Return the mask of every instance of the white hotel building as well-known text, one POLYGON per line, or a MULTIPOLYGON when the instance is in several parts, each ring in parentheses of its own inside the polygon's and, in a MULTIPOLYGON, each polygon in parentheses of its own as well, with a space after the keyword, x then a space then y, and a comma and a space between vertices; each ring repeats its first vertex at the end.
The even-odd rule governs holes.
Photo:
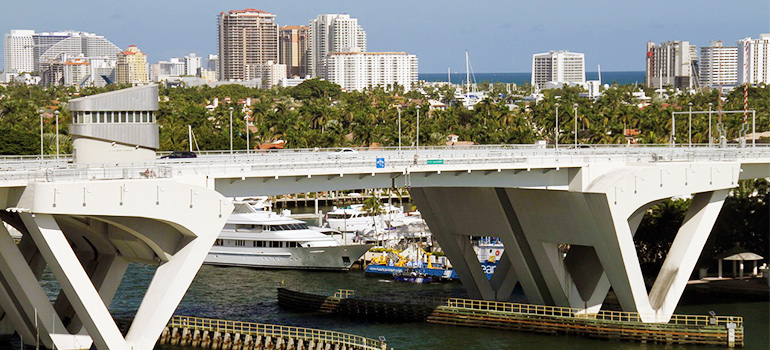
POLYGON ((770 34, 761 34, 758 39, 745 38, 738 42, 738 80, 739 84, 747 83, 754 85, 762 83, 766 84, 770 84, 769 65, 770 67, 770 34))
POLYGON ((10 33, 5 34, 4 43, 4 72, 8 74, 29 73, 35 71, 35 64, 33 56, 34 38, 35 32, 32 30, 11 30, 10 33))
POLYGON ((737 67, 738 51, 738 47, 724 47, 722 41, 711 41, 709 47, 701 47, 701 52, 699 64, 699 77, 701 86, 711 87, 724 86, 732 86, 736 85, 738 77, 737 67))
POLYGON ((534 54, 532 62, 532 84, 540 89, 546 88, 546 83, 552 82, 548 85, 560 86, 564 84, 574 85, 575 84, 585 84, 586 80, 585 75, 585 57, 583 53, 577 53, 566 51, 551 51, 547 53, 534 54))
POLYGON ((402 52, 335 52, 328 54, 325 61, 326 69, 325 79, 340 86, 347 91, 357 90, 361 91, 367 88, 378 86, 386 88, 390 88, 397 84, 403 86, 406 91, 412 90, 418 79, 418 60, 416 56, 402 52))

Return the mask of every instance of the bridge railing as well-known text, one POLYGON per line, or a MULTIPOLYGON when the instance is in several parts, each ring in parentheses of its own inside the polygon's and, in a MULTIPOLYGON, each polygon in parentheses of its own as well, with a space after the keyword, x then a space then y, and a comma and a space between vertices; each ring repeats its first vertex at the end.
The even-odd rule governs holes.
MULTIPOLYGON (((514 303, 454 298, 449 298, 446 305, 451 308, 490 311, 528 315, 581 318, 587 318, 604 321, 627 322, 642 322, 641 314, 634 312, 610 311, 603 310, 596 313, 588 313, 584 310, 574 308, 514 303)), ((729 324, 733 324, 738 327, 743 327, 743 318, 736 316, 676 315, 675 313, 667 324, 695 326, 726 326, 729 324)))
POLYGON ((265 324, 223 320, 183 316, 173 316, 168 325, 170 327, 184 327, 195 330, 246 335, 246 334, 264 336, 302 339, 306 341, 323 342, 329 344, 333 344, 346 345, 348 348, 353 347, 372 350, 381 350, 386 348, 386 344, 381 341, 359 336, 339 332, 299 327, 265 324))
POLYGON ((382 150, 361 150, 356 153, 340 153, 333 149, 318 150, 314 149, 284 150, 277 152, 246 152, 235 153, 211 152, 194 159, 160 159, 155 161, 117 166, 113 164, 90 164, 85 168, 80 165, 68 163, 67 159, 48 159, 44 162, 28 159, 0 162, 0 180, 20 180, 43 181, 78 180, 161 178, 188 174, 228 174, 260 171, 334 169, 360 169, 365 172, 377 169, 377 164, 391 171, 419 171, 425 167, 438 165, 459 167, 483 165, 488 169, 509 167, 519 164, 523 167, 553 166, 564 167, 600 162, 629 163, 691 162, 706 161, 737 161, 749 159, 770 159, 770 147, 734 148, 693 147, 611 146, 597 146, 589 148, 561 148, 557 151, 550 148, 540 148, 530 145, 487 145, 481 146, 401 148, 386 148, 382 150))

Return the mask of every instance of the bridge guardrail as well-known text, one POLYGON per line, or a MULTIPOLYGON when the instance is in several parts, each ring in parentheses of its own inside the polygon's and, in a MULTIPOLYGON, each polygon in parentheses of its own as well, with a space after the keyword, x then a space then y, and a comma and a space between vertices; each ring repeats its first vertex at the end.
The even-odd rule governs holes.
POLYGON ((299 327, 232 321, 184 316, 173 316, 168 325, 170 327, 186 327, 195 330, 245 334, 275 337, 290 337, 298 339, 312 340, 316 342, 321 341, 328 343, 344 345, 348 347, 352 346, 369 350, 381 350, 386 348, 386 343, 381 341, 359 336, 339 332, 299 327))
POLYGON ((500 167, 527 163, 532 166, 573 166, 595 162, 642 163, 717 161, 738 161, 742 159, 770 159, 770 147, 733 148, 624 146, 560 149, 539 148, 529 145, 503 145, 499 146, 429 147, 361 151, 354 154, 342 154, 329 150, 304 150, 273 152, 258 152, 210 155, 192 159, 167 159, 117 166, 113 164, 91 164, 86 169, 76 164, 69 164, 64 160, 43 162, 29 161, 4 163, 0 161, 0 180, 17 180, 40 181, 118 179, 165 178, 178 175, 225 174, 243 173, 247 171, 333 169, 374 169, 378 158, 384 158, 386 169, 402 171, 418 171, 423 167, 435 164, 428 161, 440 161, 439 165, 474 165, 483 164, 500 167), (150 173, 146 176, 142 173, 146 170, 150 173))
MULTIPOLYGON (((628 322, 642 322, 640 314, 635 312, 610 311, 602 310, 595 314, 591 314, 587 313, 583 310, 575 308, 501 302, 454 298, 449 298, 446 305, 451 308, 457 308, 475 310, 492 311, 521 314, 530 315, 563 317, 586 318, 605 321, 628 322)), ((733 324, 738 327, 743 327, 743 318, 738 316, 716 316, 694 315, 680 315, 674 314, 668 323, 669 324, 695 326, 726 326, 729 324, 733 324)))

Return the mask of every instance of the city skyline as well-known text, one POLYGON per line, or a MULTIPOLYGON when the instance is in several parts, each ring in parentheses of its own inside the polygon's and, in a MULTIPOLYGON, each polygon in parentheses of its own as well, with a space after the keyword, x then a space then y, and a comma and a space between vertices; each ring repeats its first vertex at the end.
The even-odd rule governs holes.
POLYGON ((70 30, 85 31, 104 36, 123 49, 135 44, 147 52, 150 63, 195 52, 204 57, 217 51, 216 17, 222 11, 255 8, 275 14, 278 26, 307 25, 310 20, 323 13, 346 13, 357 18, 367 32, 369 51, 406 51, 420 58, 420 73, 465 72, 464 51, 469 51, 474 72, 530 72, 532 54, 554 50, 567 50, 585 53, 587 71, 594 71, 599 63, 605 71, 644 71, 645 42, 651 41, 686 40, 699 47, 708 45, 711 40, 721 40, 729 45, 745 37, 770 32, 770 5, 767 1, 753 0, 740 1, 741 6, 724 6, 716 1, 700 1, 696 7, 691 3, 672 3, 656 0, 638 4, 606 3, 600 0, 588 0, 578 3, 563 1, 547 4, 518 4, 495 0, 473 5, 460 1, 425 1, 414 3, 400 0, 386 3, 339 0, 321 2, 301 1, 301 5, 276 1, 227 1, 211 3, 202 0, 122 3, 102 3, 96 7, 84 0, 56 3, 34 0, 25 2, 13 2, 4 6, 4 13, 26 13, 35 15, 9 16, 0 21, 0 31, 7 33, 14 29, 30 29, 39 32, 70 30), (77 11, 86 6, 90 11, 77 11))

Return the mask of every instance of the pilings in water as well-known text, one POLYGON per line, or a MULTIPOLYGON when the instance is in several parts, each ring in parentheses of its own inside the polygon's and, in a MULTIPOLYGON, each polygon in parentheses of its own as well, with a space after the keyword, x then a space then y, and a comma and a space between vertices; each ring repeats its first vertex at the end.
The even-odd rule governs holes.
POLYGON ((323 330, 275 325, 241 322, 181 316, 174 316, 164 330, 158 342, 161 345, 168 345, 209 349, 216 350, 387 350, 386 342, 354 335, 337 332, 323 330))

